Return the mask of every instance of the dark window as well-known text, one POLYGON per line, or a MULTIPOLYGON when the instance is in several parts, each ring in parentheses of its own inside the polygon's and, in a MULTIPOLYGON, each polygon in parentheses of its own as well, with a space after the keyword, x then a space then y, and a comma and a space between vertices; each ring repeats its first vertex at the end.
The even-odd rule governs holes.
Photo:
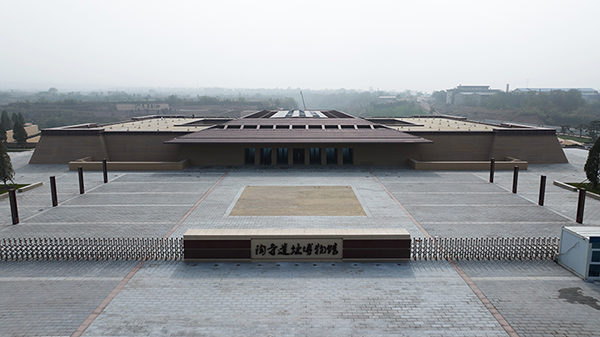
POLYGON ((318 165, 321 164, 321 153, 320 148, 310 148, 309 154, 310 156, 310 164, 314 165, 318 165))
POLYGON ((245 160, 245 164, 252 165, 255 163, 255 149, 253 148, 246 148, 244 152, 245 152, 244 156, 245 160))
POLYGON ((329 165, 336 165, 337 163, 337 148, 326 148, 326 164, 329 165))
POLYGON ((271 163, 271 148, 262 148, 261 151, 261 165, 270 165, 271 163))
POLYGON ((346 165, 353 165, 353 149, 351 148, 344 148, 342 149, 343 155, 343 164, 346 165))
POLYGON ((288 149, 286 148, 278 148, 277 151, 277 164, 280 165, 287 165, 288 163, 288 149))

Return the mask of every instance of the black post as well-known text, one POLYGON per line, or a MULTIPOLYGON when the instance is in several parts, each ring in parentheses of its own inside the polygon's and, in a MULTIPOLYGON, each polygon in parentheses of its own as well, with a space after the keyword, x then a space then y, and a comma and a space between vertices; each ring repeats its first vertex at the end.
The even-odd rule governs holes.
POLYGON ((579 189, 579 194, 577 211, 576 222, 581 224, 583 223, 584 207, 585 203, 586 191, 583 187, 579 189))
POLYGON ((58 201, 56 185, 56 181, 55 176, 51 176, 50 179, 51 194, 52 200, 52 206, 55 207, 58 205, 58 201))
POLYGON ((16 192, 14 188, 12 188, 8 190, 10 203, 11 208, 12 220, 13 225, 15 225, 19 223, 18 209, 17 206, 16 192))
POLYGON ((79 167, 78 168, 79 182, 80 194, 84 194, 85 190, 84 189, 84 182, 83 173, 83 169, 81 166, 79 167))
POLYGON ((518 166, 514 166, 513 182, 512 193, 517 193, 518 177, 519 168, 518 166))
POLYGON ((489 182, 492 183, 494 182, 495 163, 495 159, 493 158, 491 158, 490 165, 490 175, 489 182))
POLYGON ((546 180, 546 176, 542 175, 541 177, 539 195, 539 199, 538 204, 541 206, 545 205, 544 204, 545 194, 546 180))
POLYGON ((105 157, 102 161, 103 173, 104 179, 104 183, 108 183, 107 163, 106 158, 105 157))

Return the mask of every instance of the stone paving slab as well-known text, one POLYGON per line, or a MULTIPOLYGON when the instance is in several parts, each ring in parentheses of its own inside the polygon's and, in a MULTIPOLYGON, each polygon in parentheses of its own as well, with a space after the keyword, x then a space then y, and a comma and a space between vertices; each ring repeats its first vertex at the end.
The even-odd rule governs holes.
POLYGON ((114 288, 136 263, 135 261, 21 261, 17 262, 0 262, 0 321, 0 336, 70 336, 114 288))
POLYGON ((552 261, 460 261, 459 265, 472 279, 492 303, 510 323, 520 336, 597 336, 600 331, 600 283, 586 283, 552 261))
MULTIPOLYGON (((214 189, 171 236, 182 236, 187 228, 406 228, 414 237, 424 236, 380 184, 379 180, 432 235, 460 237, 559 235, 561 225, 574 225, 576 194, 551 185, 551 180, 582 181, 586 152, 566 149, 570 164, 530 165, 529 170, 520 172, 519 193, 511 194, 512 172, 498 170, 494 184, 488 183, 488 172, 422 171, 392 168, 279 168, 275 167, 211 168, 192 168, 179 172, 109 172, 110 182, 103 185, 101 172, 86 172, 86 194, 78 195, 77 172, 68 171, 64 165, 24 165, 24 157, 19 158, 18 180, 45 182, 45 186, 18 195, 22 224, 11 226, 8 202, 0 204, 0 237, 162 237, 213 185, 214 189), (367 216, 324 216, 235 217, 227 216, 242 188, 250 184, 268 186, 352 186, 367 216), (59 187, 59 207, 51 208, 47 179, 55 174, 59 187), (540 174, 548 175, 546 207, 536 206, 540 174), (214 185, 226 173, 221 183, 214 185)), ((397 264, 343 264, 311 263, 190 265, 180 262, 149 262, 141 269, 85 333, 90 336, 185 335, 216 335, 395 336, 506 336, 505 332, 446 261, 426 261, 397 264)), ((136 263, 132 262, 25 261, 0 263, 0 336, 27 335, 70 335, 136 263)), ((521 336, 597 335, 600 316, 594 305, 598 303, 598 284, 584 282, 553 263, 546 261, 459 261, 463 269, 521 336)), ((600 224, 600 203, 587 201, 584 224, 600 224)))
POLYGON ((180 262, 148 262, 127 285, 83 336, 132 336, 136 335, 209 336, 225 335, 230 336, 413 336, 506 336, 505 332, 446 261, 394 264, 269 263, 265 264, 204 264, 190 265, 180 262))

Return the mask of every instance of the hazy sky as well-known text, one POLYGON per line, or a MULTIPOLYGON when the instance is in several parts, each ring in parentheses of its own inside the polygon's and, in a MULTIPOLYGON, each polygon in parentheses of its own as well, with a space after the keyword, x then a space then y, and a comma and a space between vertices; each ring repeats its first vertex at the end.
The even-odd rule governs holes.
POLYGON ((45 90, 50 87, 64 88, 193 87, 338 89, 366 89, 430 91, 451 88, 460 84, 486 84, 498 89, 524 87, 600 87, 600 1, 547 0, 459 1, 306 1, 225 1, 221 0, 199 1, 120 1, 0 0, 0 89, 33 87, 45 90))

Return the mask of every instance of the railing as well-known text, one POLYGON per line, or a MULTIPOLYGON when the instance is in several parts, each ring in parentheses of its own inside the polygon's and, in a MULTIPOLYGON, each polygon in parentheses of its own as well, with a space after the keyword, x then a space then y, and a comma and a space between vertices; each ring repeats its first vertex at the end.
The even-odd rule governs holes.
POLYGON ((0 261, 19 260, 140 260, 144 259, 153 260, 181 260, 183 256, 183 238, 61 238, 0 238, 0 261))
MULTIPOLYGON (((0 238, 0 261, 35 260, 183 260, 183 238, 22 238, 0 238)), ((554 259, 559 249, 559 237, 501 237, 497 238, 413 238, 411 246, 411 260, 442 260, 446 259, 461 260, 511 260, 534 259, 554 259)))
POLYGON ((414 260, 442 260, 446 259, 461 260, 510 260, 553 259, 558 254, 560 238, 554 237, 508 237, 486 238, 413 238, 411 248, 411 258, 414 260))

